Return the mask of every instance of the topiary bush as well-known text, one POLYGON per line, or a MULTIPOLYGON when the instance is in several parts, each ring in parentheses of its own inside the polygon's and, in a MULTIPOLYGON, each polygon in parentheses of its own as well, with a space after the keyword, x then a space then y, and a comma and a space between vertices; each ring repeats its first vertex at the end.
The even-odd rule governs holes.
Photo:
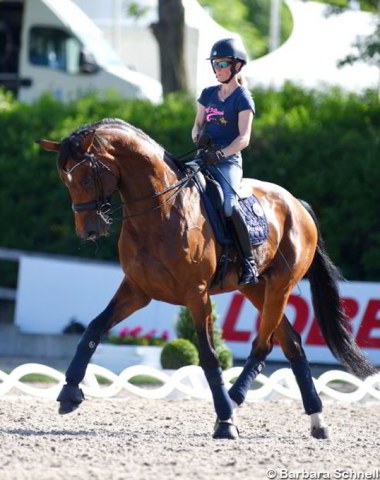
POLYGON ((233 366, 233 356, 231 351, 226 345, 222 345, 217 348, 216 347, 216 351, 222 370, 227 370, 233 366))
MULTIPOLYGON (((217 318, 215 304, 212 304, 213 337, 215 349, 222 369, 225 370, 232 367, 233 363, 233 356, 231 351, 226 345, 224 340, 222 337, 222 330, 215 325, 217 318)), ((193 324, 189 310, 185 307, 181 307, 175 327, 176 333, 179 338, 183 338, 188 340, 195 345, 199 354, 199 348, 197 336, 193 324)))
POLYGON ((175 331, 178 338, 183 338, 188 340, 195 345, 198 346, 198 343, 196 334, 191 317, 189 310, 185 307, 181 306, 178 315, 177 320, 175 326, 175 331))
POLYGON ((187 339, 180 338, 171 341, 166 344, 163 349, 161 355, 161 364, 162 368, 167 369, 178 369, 184 366, 191 365, 199 365, 199 356, 197 348, 187 339))

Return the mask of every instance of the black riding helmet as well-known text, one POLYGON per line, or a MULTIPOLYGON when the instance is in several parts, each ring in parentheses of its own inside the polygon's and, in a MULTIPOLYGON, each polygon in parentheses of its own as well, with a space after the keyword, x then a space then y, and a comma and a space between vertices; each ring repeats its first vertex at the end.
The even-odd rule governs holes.
POLYGON ((216 42, 213 46, 210 53, 210 57, 207 59, 211 61, 212 67, 215 73, 214 65, 213 67, 212 61, 217 58, 231 58, 233 62, 231 69, 231 75, 229 79, 222 83, 228 83, 238 72, 236 69, 236 65, 239 61, 244 65, 247 63, 248 57, 244 47, 237 39, 233 38, 225 38, 227 39, 222 39, 216 42))

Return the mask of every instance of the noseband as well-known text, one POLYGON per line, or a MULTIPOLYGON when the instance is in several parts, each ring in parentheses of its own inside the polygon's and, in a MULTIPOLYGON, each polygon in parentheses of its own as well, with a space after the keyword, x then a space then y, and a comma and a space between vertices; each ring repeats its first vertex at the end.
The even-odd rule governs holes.
POLYGON ((109 225, 112 224, 112 219, 110 215, 111 207, 111 197, 105 195, 103 185, 101 178, 101 171, 106 170, 114 176, 116 176, 109 167, 101 161, 92 153, 86 153, 81 161, 68 170, 64 170, 66 174, 72 174, 76 169, 85 164, 87 164, 91 167, 96 193, 96 199, 90 202, 74 203, 72 205, 72 210, 75 212, 80 212, 96 210, 97 215, 99 215, 104 222, 109 225))

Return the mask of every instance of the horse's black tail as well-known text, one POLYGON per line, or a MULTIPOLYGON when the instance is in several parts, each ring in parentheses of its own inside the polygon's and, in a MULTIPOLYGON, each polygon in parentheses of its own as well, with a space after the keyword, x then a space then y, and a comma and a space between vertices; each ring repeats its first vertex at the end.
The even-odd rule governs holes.
POLYGON ((341 304, 338 287, 338 281, 341 277, 340 273, 327 254, 325 246, 320 230, 318 221, 316 216, 310 205, 303 201, 300 201, 311 216, 316 224, 318 232, 318 243, 313 261, 308 272, 308 277, 310 282, 313 307, 319 325, 324 338, 329 348, 335 357, 355 375, 362 379, 379 372, 372 366, 366 357, 357 345, 353 336, 347 327, 347 319, 343 308, 341 304))

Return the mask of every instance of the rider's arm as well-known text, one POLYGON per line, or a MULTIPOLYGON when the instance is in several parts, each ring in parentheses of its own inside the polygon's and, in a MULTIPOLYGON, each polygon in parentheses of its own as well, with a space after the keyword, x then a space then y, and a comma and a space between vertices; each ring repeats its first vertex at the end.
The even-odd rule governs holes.
POLYGON ((194 143, 196 143, 199 134, 204 124, 205 120, 205 107, 201 104, 198 101, 197 106, 197 111, 194 124, 192 129, 192 133, 191 133, 194 143))
POLYGON ((230 145, 222 149, 225 157, 232 155, 235 153, 239 152, 248 146, 250 142, 252 124, 253 120, 253 110, 245 110, 240 112, 239 111, 238 122, 239 134, 230 145))

